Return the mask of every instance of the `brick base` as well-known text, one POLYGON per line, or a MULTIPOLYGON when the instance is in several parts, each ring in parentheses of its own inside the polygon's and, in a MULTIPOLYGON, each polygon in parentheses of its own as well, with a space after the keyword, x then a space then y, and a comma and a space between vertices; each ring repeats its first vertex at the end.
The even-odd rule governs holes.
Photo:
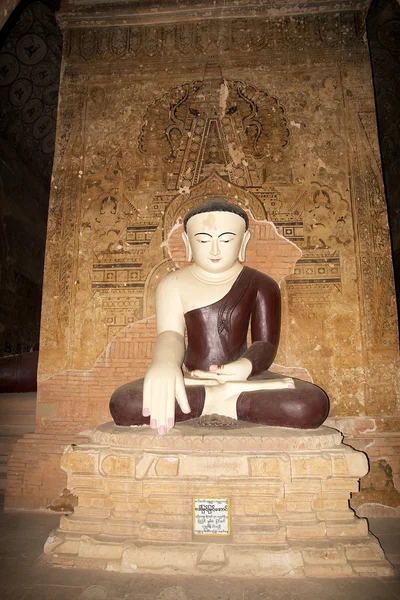
POLYGON ((5 509, 25 509, 29 510, 46 509, 61 493, 67 484, 67 478, 65 472, 60 469, 61 458, 67 446, 81 442, 86 438, 72 434, 65 434, 33 433, 26 435, 17 441, 8 459, 8 470, 6 488, 5 509))
MULTIPOLYGON (((351 494, 350 505, 360 517, 400 516, 400 418, 385 418, 379 419, 364 417, 358 418, 346 418, 328 419, 326 424, 337 429, 343 433, 345 443, 367 454, 370 462, 370 472, 361 480, 360 491, 355 491, 351 494)), ((9 456, 5 509, 45 509, 60 495, 67 484, 66 474, 60 468, 61 457, 67 446, 73 443, 80 443, 85 438, 68 429, 68 423, 64 422, 56 431, 27 434, 15 444, 9 456)))
POLYGON ((355 449, 364 451, 368 455, 369 461, 369 472, 360 482, 360 488, 359 492, 352 493, 351 505, 360 517, 400 517, 400 421, 399 417, 383 418, 361 418, 328 419, 327 424, 340 430, 344 435, 344 441, 355 449))
POLYGON ((195 575, 210 571, 226 576, 277 577, 282 576, 309 577, 389 575, 393 572, 376 539, 369 535, 366 520, 357 518, 349 507, 350 492, 358 490, 358 480, 369 470, 365 454, 342 444, 340 432, 325 427, 312 431, 305 431, 257 427, 217 432, 213 429, 197 429, 180 425, 164 438, 146 427, 133 429, 107 424, 96 429, 87 442, 69 448, 62 458, 62 467, 68 475, 67 486, 78 495, 78 504, 73 515, 62 517, 59 528, 50 535, 44 550, 50 561, 65 566, 88 566, 126 572, 149 573, 181 573, 195 575), (192 528, 192 501, 196 498, 229 498, 231 502, 231 532, 229 538, 194 536, 192 528))

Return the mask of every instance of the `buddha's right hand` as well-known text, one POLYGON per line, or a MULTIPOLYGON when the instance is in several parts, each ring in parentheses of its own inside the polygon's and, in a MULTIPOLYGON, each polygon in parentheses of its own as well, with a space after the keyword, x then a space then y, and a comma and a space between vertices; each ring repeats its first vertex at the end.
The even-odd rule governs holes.
POLYGON ((166 363, 152 363, 145 376, 143 394, 143 407, 142 412, 143 416, 150 416, 150 427, 157 430, 160 435, 165 435, 170 428, 174 426, 175 420, 175 398, 178 403, 183 413, 190 413, 190 407, 187 398, 182 371, 176 364, 166 363))

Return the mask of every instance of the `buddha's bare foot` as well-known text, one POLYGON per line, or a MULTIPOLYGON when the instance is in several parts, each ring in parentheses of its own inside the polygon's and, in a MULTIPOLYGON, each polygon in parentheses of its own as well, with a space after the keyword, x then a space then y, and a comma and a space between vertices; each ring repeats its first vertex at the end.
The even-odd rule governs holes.
POLYGON ((206 390, 205 401, 202 413, 202 416, 205 415, 217 414, 237 419, 237 413, 236 406, 237 400, 241 392, 234 394, 229 394, 227 387, 227 383, 215 386, 206 386, 205 389, 206 390))
POLYGON ((259 380, 250 381, 230 382, 218 385, 212 384, 208 380, 205 386, 206 393, 204 407, 201 415, 218 414, 237 419, 237 410, 236 408, 237 400, 241 393, 246 392, 263 390, 286 389, 294 389, 295 385, 293 379, 289 378, 281 379, 259 380))

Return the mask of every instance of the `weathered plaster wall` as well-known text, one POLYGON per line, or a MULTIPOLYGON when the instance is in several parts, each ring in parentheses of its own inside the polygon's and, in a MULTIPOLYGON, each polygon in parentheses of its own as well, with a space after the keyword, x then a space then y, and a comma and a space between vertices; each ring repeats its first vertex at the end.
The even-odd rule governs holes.
MULTIPOLYGON (((49 485, 29 475, 29 453, 46 439, 49 445, 42 452, 42 464, 59 453, 54 444, 58 431, 73 433, 104 421, 108 398, 117 380, 122 383, 143 373, 154 341, 153 302, 156 281, 174 265, 165 243, 175 222, 197 198, 221 190, 246 206, 257 221, 272 220, 281 234, 303 251, 293 273, 283 282, 284 318, 278 363, 289 368, 305 369, 330 395, 334 418, 352 417, 355 432, 358 417, 384 418, 399 415, 396 310, 368 50, 365 39, 364 12, 291 15, 287 17, 228 18, 158 22, 155 16, 138 24, 116 16, 112 27, 105 18, 69 22, 66 17, 63 70, 59 106, 58 135, 48 229, 42 324, 37 434, 16 448, 13 458, 26 466, 9 477, 9 506, 41 506, 50 498, 49 485)), ((254 225, 256 248, 263 247, 254 225)), ((258 260, 258 268, 268 269, 268 261, 258 260)))

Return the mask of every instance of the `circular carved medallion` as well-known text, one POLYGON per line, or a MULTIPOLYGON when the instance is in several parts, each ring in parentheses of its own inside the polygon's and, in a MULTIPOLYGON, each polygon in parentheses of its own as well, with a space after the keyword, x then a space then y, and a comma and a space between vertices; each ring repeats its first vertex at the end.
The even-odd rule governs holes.
POLYGON ((393 58, 390 53, 385 50, 381 49, 377 49, 372 56, 372 63, 374 75, 378 77, 388 77, 393 69, 394 63, 393 58))
POLYGON ((15 121, 10 123, 7 129, 6 133, 8 141, 12 147, 17 148, 21 141, 23 133, 23 125, 21 121, 15 121))
POLYGON ((55 135, 56 135, 55 131, 52 131, 43 139, 42 144, 42 149, 45 154, 49 154, 53 152, 54 151, 55 141, 55 135))
POLYGON ((57 104, 58 92, 58 88, 59 90, 58 84, 55 83, 50 85, 44 90, 43 95, 43 101, 46 105, 53 106, 57 104))
POLYGON ((25 161, 29 161, 31 158, 33 153, 34 147, 34 143, 32 138, 30 137, 24 137, 21 142, 20 146, 19 147, 19 153, 21 156, 25 161))
POLYGON ((385 23, 379 28, 378 33, 378 37, 383 46, 387 48, 392 49, 398 51, 400 46, 400 20, 393 20, 385 23))
POLYGON ((43 38, 35 34, 29 34, 22 37, 18 42, 16 48, 17 56, 22 63, 28 65, 33 65, 39 63, 45 56, 47 51, 46 44, 43 38))
POLYGON ((0 85, 4 86, 9 85, 15 80, 18 75, 20 68, 18 60, 13 54, 7 53, 2 53, 0 56, 0 85))
POLYGON ((38 86, 43 87, 48 85, 56 78, 57 74, 57 67, 53 63, 49 62, 42 62, 33 68, 32 73, 32 79, 34 84, 38 86))
POLYGON ((28 101, 32 94, 33 88, 32 82, 27 79, 18 79, 10 86, 9 93, 9 97, 10 101, 13 105, 17 107, 22 106, 28 101))
POLYGON ((25 123, 32 123, 39 118, 43 111, 43 104, 41 100, 37 98, 33 98, 27 102, 23 108, 22 113, 22 118, 25 123))
POLYGON ((399 101, 397 96, 390 90, 385 90, 378 96, 377 103, 378 109, 381 109, 383 112, 383 117, 382 122, 385 126, 385 131, 389 131, 396 126, 398 111, 398 105, 399 101))
POLYGON ((52 130, 53 126, 53 119, 49 116, 45 115, 40 117, 35 123, 33 127, 33 134, 36 139, 42 139, 52 130))

